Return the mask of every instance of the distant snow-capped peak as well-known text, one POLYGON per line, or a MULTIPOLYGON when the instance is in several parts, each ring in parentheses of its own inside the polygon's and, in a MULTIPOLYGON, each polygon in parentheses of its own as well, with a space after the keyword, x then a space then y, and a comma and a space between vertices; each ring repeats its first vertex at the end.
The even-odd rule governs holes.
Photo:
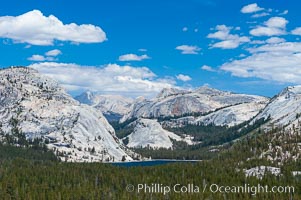
POLYGON ((79 102, 90 105, 94 107, 100 111, 106 114, 112 113, 121 115, 122 116, 129 112, 132 104, 134 100, 130 98, 125 97, 118 95, 112 95, 98 94, 87 91, 76 97, 75 97, 79 102))

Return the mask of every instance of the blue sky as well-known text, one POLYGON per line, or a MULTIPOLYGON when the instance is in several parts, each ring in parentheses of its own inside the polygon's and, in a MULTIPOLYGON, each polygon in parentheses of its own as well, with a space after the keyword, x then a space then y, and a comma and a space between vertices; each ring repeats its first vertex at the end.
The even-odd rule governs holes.
POLYGON ((204 85, 235 92, 273 96, 286 86, 291 85, 301 84, 301 43, 299 39, 301 35, 301 22, 298 16, 301 7, 301 3, 291 0, 236 1, 212 0, 127 0, 87 1, 31 0, 24 1, 12 0, 1 4, 0 11, 0 67, 15 65, 29 66, 35 68, 41 72, 56 79, 74 95, 86 90, 96 91, 101 93, 118 94, 135 97, 141 95, 152 96, 164 87, 178 87, 191 89, 204 85))

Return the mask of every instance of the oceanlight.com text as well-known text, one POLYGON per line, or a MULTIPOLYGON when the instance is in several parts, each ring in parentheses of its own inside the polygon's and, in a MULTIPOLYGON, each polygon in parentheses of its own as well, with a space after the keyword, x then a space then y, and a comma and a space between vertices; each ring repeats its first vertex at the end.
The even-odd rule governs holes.
POLYGON ((236 185, 230 186, 215 184, 210 184, 202 186, 199 186, 195 184, 188 184, 184 185, 182 184, 166 185, 158 183, 154 183, 150 184, 138 184, 135 186, 131 184, 127 185, 126 189, 128 192, 147 193, 160 193, 165 195, 169 193, 203 193, 207 192, 214 193, 247 193, 253 195, 260 193, 290 193, 290 194, 295 192, 295 188, 292 186, 273 186, 263 185, 259 184, 255 185, 246 184, 242 185, 236 185))

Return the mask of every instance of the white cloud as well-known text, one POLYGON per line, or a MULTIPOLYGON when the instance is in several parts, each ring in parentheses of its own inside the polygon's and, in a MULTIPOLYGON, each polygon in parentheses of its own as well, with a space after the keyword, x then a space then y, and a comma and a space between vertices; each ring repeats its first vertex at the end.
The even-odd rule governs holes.
POLYGON ((243 59, 239 60, 235 60, 224 64, 221 67, 222 70, 230 72, 232 75, 240 77, 255 77, 267 80, 283 83, 288 83, 301 84, 301 43, 295 42, 284 42, 277 44, 267 44, 257 48, 249 49, 252 55, 243 59))
POLYGON ((183 27, 182 31, 184 32, 188 31, 188 28, 187 27, 183 27))
POLYGON ((240 36, 237 34, 230 34, 230 32, 233 28, 234 27, 229 27, 225 25, 217 25, 215 29, 216 30, 217 30, 216 32, 208 34, 207 37, 208 38, 222 40, 221 42, 218 42, 211 45, 211 47, 216 48, 228 49, 232 49, 236 48, 243 43, 249 42, 250 40, 248 37, 244 36, 240 36))
POLYGON ((249 44, 265 44, 266 42, 265 41, 257 40, 253 40, 249 42, 251 43, 249 44))
POLYGON ((287 33, 285 31, 278 28, 262 27, 258 27, 256 28, 251 30, 250 33, 251 35, 258 36, 266 36, 283 35, 287 33))
POLYGON ((281 14, 280 12, 280 15, 284 15, 288 14, 289 11, 288 10, 284 10, 281 14))
POLYGON ((272 37, 266 40, 266 42, 270 44, 282 43, 286 41, 284 38, 274 37, 272 37))
POLYGON ((55 57, 63 53, 59 50, 57 49, 53 49, 55 50, 51 50, 45 53, 46 56, 50 56, 55 57))
POLYGON ((217 32, 208 34, 207 37, 207 38, 211 38, 215 39, 224 40, 228 39, 230 34, 230 29, 231 31, 232 27, 228 27, 225 25, 217 25, 214 30, 217 30, 217 32))
POLYGON ((22 43, 27 43, 33 45, 53 45, 54 40, 64 41, 68 41, 78 43, 97 43, 105 41, 107 39, 104 31, 100 27, 89 24, 78 25, 74 23, 69 24, 65 24, 53 15, 48 16, 44 16, 42 12, 38 10, 34 10, 18 16, 4 16, 0 17, 0 37, 5 38, 11 39, 15 42, 22 43))
POLYGON ((292 29, 292 34, 295 35, 300 35, 301 37, 301 27, 299 27, 295 28, 293 31, 292 29))
POLYGON ((182 45, 181 46, 177 46, 176 49, 177 50, 183 51, 180 53, 185 54, 198 54, 201 49, 202 48, 197 47, 199 46, 182 45))
POLYGON ((147 67, 140 67, 122 66, 115 64, 110 64, 101 67, 87 66, 83 66, 75 64, 67 63, 45 62, 40 63, 36 63, 29 66, 50 77, 57 80, 69 91, 78 92, 85 90, 89 90, 98 91, 102 93, 119 94, 133 97, 142 95, 149 96, 155 95, 163 88, 174 87, 174 82, 169 79, 158 79, 154 73, 147 67))
POLYGON ((215 48, 229 49, 233 49, 237 48, 240 44, 244 42, 248 42, 250 40, 246 38, 248 37, 244 37, 244 39, 243 37, 241 41, 240 39, 234 40, 227 40, 219 42, 216 43, 211 46, 215 48))
POLYGON ((281 17, 271 17, 267 22, 266 20, 265 25, 268 27, 282 28, 283 29, 285 28, 288 22, 285 18, 281 17))
POLYGON ((35 54, 35 55, 30 56, 32 57, 27 58, 28 60, 33 61, 43 61, 47 60, 46 57, 45 57, 42 55, 35 54))
POLYGON ((281 17, 271 17, 268 21, 264 22, 264 25, 266 26, 259 26, 255 28, 250 31, 250 34, 254 36, 270 36, 281 35, 285 35, 286 33, 286 26, 288 22, 285 18, 281 17))
POLYGON ((242 13, 252 13, 257 12, 265 9, 260 7, 256 4, 258 3, 254 3, 252 4, 251 4, 244 6, 241 10, 242 13))
POLYGON ((127 54, 119 56, 119 61, 141 61, 146 59, 150 59, 150 57, 145 54, 140 56, 139 56, 135 54, 127 54))
POLYGON ((53 61, 57 59, 55 57, 62 53, 60 50, 56 49, 52 50, 51 50, 45 53, 45 55, 46 56, 37 54, 30 56, 32 57, 27 58, 27 60, 34 61, 53 61))
POLYGON ((200 68, 206 71, 214 72, 217 70, 214 70, 211 66, 205 65, 204 65, 200 68))
POLYGON ((187 75, 180 74, 176 76, 177 79, 182 81, 185 82, 192 80, 191 79, 191 77, 187 75))
POLYGON ((137 50, 141 52, 146 52, 147 50, 148 49, 141 48, 137 50))
POLYGON ((252 53, 267 52, 282 52, 297 53, 301 52, 301 43, 297 42, 282 42, 284 43, 268 44, 255 48, 251 48, 248 50, 252 53))
POLYGON ((258 18, 266 16, 269 16, 270 14, 266 12, 262 12, 262 13, 255 14, 250 17, 254 18, 258 18))

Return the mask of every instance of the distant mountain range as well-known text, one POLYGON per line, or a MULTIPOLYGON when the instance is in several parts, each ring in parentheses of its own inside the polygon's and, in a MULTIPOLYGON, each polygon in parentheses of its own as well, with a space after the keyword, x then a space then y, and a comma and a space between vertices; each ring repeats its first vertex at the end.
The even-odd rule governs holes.
POLYGON ((86 91, 80 95, 75 97, 75 99, 84 104, 90 105, 91 106, 102 112, 109 121, 116 121, 120 120, 121 117, 128 113, 131 109, 131 105, 133 104, 134 100, 130 98, 123 97, 118 95, 102 95, 96 94, 90 91, 86 91))
MULTIPOLYGON (((253 117, 263 108, 267 102, 268 98, 252 95, 238 94, 222 91, 207 87, 201 87, 193 91, 181 90, 170 88, 163 89, 157 97, 151 100, 143 99, 136 100, 132 106, 131 111, 122 117, 121 122, 123 122, 132 118, 156 118, 189 116, 204 115, 207 113, 211 113, 224 108, 229 108, 233 106, 241 105, 239 109, 234 109, 227 115, 230 115, 224 122, 216 121, 217 123, 226 125, 237 122, 243 121, 237 117, 240 113, 246 110, 247 116, 243 118, 253 117), (255 106, 252 105, 250 109, 250 104, 254 104, 255 106)), ((205 121, 204 122, 208 121, 208 118, 196 119, 205 121)), ((216 122, 212 120, 212 123, 216 122)))
MULTIPOLYGON (((185 124, 210 124, 231 126, 236 125, 249 120, 258 114, 265 106, 269 100, 268 98, 254 95, 238 94, 222 91, 207 87, 201 87, 192 91, 173 88, 164 88, 154 99, 146 99, 142 97, 133 100, 119 96, 94 94, 88 91, 75 98, 81 102, 92 106, 100 111, 109 115, 114 115, 118 114, 121 123, 129 121, 133 119, 139 119, 129 126, 135 126, 132 134, 128 135, 128 147, 139 147, 168 148, 172 148, 172 141, 176 138, 174 133, 166 132, 161 125, 172 127, 179 127, 185 124), (163 119, 160 124, 157 119, 163 119)), ((190 140, 181 140, 190 144, 195 144, 190 140)), ((175 139, 179 141, 181 139, 175 139)))
MULTIPOLYGON (((132 100, 118 96, 98 95, 87 91, 75 99, 83 103, 88 100, 81 100, 90 98, 89 104, 103 112, 108 113, 118 113, 121 123, 138 119, 135 123, 130 123, 133 128, 133 132, 126 137, 128 147, 143 147, 148 146, 156 148, 172 148, 173 133, 167 132, 161 127, 181 127, 188 124, 195 125, 210 125, 231 127, 242 123, 248 122, 251 124, 260 119, 266 119, 270 116, 270 121, 264 125, 268 128, 272 124, 282 126, 287 126, 296 122, 296 116, 301 115, 301 86, 295 86, 287 87, 277 95, 271 99, 262 96, 231 93, 233 92, 222 91, 205 86, 194 90, 182 90, 174 88, 164 88, 154 99, 147 99, 142 97, 132 100), (98 99, 107 99, 102 101, 98 99), (158 136, 158 132, 161 137, 158 136), (162 137, 168 135, 168 137, 162 137)), ((193 144, 193 140, 182 140, 189 144, 193 144)))
POLYGON ((190 147, 203 141, 196 141, 193 136, 173 133, 170 129, 184 127, 188 125, 197 126, 217 126, 232 127, 244 125, 249 126, 261 119, 267 120, 260 126, 266 130, 281 127, 286 130, 295 130, 300 125, 301 107, 301 86, 295 86, 287 87, 277 95, 270 99, 266 97, 228 92, 204 86, 194 90, 184 90, 173 88, 165 88, 155 97, 151 99, 141 97, 133 99, 115 95, 106 95, 94 93, 90 91, 85 92, 74 99, 62 89, 56 81, 40 74, 36 70, 22 67, 14 67, 0 70, 0 140, 5 141, 8 135, 12 135, 17 144, 20 133, 25 135, 26 139, 31 140, 39 138, 63 160, 77 162, 95 162, 131 160, 140 156, 128 148, 159 148, 174 149, 174 141, 184 143, 190 147), (106 118, 125 128, 126 132, 119 139, 116 135, 115 131, 106 118))

